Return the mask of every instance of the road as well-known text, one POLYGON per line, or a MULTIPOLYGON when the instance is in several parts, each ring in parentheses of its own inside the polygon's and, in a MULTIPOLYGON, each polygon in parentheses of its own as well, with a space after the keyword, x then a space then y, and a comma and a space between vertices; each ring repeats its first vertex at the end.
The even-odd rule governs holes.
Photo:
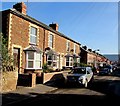
MULTIPOLYGON (((95 79, 91 87, 87 88, 83 88, 77 85, 68 86, 64 85, 61 86, 55 85, 54 86, 58 86, 58 89, 53 91, 46 94, 34 94, 33 92, 33 95, 38 95, 35 97, 33 97, 29 99, 18 103, 12 104, 12 106, 23 105, 31 105, 36 106, 43 105, 47 106, 45 105, 55 106, 59 105, 76 106, 110 106, 120 106, 120 97, 119 97, 115 94, 119 93, 118 88, 117 88, 120 84, 120 77, 112 76, 95 76, 94 79, 95 79)), ((50 85, 48 86, 52 86, 53 85, 50 85)))

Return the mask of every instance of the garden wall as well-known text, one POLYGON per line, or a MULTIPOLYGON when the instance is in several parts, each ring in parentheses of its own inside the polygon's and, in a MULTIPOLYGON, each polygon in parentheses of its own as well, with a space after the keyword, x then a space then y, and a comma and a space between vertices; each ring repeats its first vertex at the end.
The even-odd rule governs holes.
POLYGON ((17 85, 18 76, 18 72, 16 71, 5 71, 7 72, 2 72, 1 78, 0 81, 2 84, 2 90, 1 88, 3 94, 3 92, 8 92, 16 89, 17 85))
POLYGON ((63 72, 52 72, 50 73, 42 73, 43 80, 43 84, 47 82, 51 82, 50 81, 52 82, 53 81, 65 79, 64 78, 63 72))

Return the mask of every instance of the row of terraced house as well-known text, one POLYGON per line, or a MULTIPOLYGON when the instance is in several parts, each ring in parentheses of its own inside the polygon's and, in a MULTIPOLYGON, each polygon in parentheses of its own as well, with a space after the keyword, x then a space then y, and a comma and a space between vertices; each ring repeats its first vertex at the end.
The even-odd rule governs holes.
POLYGON ((76 62, 80 63, 80 62, 88 64, 92 64, 96 62, 95 61, 99 62, 103 62, 107 61, 105 57, 102 55, 92 51, 93 50, 88 49, 87 50, 85 46, 83 47, 82 48, 80 43, 70 38, 63 34, 58 31, 58 27, 59 27, 57 23, 53 23, 48 26, 45 24, 31 17, 26 14, 27 9, 25 4, 22 2, 20 3, 14 4, 12 9, 10 9, 2 11, 2 32, 4 36, 8 38, 8 48, 10 52, 14 57, 15 61, 16 59, 19 74, 29 71, 42 70, 42 66, 47 63, 47 65, 52 67, 55 71, 57 69, 70 68, 74 66, 72 65, 76 62))

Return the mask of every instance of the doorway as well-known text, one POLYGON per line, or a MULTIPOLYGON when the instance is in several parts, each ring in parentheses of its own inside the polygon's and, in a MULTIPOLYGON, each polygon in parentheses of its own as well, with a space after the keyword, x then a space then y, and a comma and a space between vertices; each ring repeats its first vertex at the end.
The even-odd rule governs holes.
POLYGON ((20 72, 20 48, 13 48, 13 55, 15 68, 17 68, 19 74, 20 72))

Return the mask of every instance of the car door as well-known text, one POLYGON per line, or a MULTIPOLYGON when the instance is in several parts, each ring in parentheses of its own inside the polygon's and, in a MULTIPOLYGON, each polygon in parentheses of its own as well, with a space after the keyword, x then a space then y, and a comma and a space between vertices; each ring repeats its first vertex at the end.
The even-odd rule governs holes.
POLYGON ((87 69, 87 77, 88 83, 92 77, 90 69, 87 69))

